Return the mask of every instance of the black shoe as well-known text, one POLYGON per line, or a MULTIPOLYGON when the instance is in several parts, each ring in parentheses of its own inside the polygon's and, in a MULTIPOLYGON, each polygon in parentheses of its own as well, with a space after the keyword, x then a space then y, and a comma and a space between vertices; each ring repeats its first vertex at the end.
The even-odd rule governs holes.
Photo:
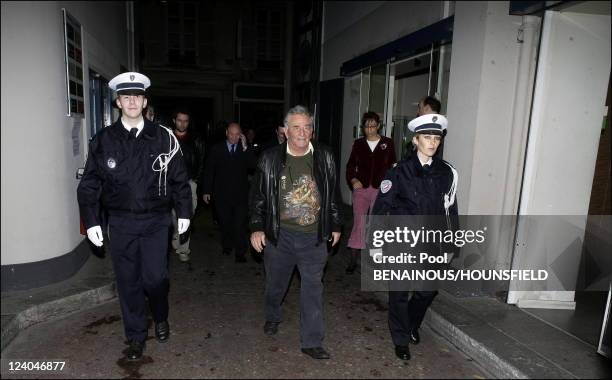
POLYGON ((245 263, 247 261, 245 256, 243 255, 239 255, 235 257, 235 262, 238 263, 245 263))
POLYGON ((125 351, 125 355, 128 361, 134 361, 139 360, 142 356, 145 346, 145 342, 141 342, 133 340, 131 341, 130 341, 128 349, 125 351))
POLYGON ((420 340, 420 337, 418 332, 418 328, 414 328, 416 329, 411 330, 409 338, 410 338, 410 343, 415 345, 419 344, 420 340))
POLYGON ((330 354, 321 347, 315 347, 313 348, 302 348, 301 351, 315 359, 330 359, 330 354))
POLYGON ((264 328, 264 333, 267 335, 274 335, 278 332, 278 328, 279 322, 274 322, 266 321, 263 330, 264 328))
POLYGON ((170 333, 169 325, 167 321, 162 321, 164 322, 156 323, 155 326, 155 333, 157 341, 161 343, 164 343, 168 341, 170 333))
POLYGON ((398 358, 404 360, 410 360, 410 355, 409 346, 395 346, 395 353, 398 358))

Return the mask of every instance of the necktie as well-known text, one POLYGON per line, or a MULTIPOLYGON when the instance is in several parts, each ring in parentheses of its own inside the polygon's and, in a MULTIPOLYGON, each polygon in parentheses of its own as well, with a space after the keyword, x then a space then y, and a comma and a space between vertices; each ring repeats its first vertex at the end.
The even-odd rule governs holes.
POLYGON ((231 154, 233 155, 235 152, 235 145, 237 144, 232 144, 231 147, 231 154))
POLYGON ((129 134, 129 139, 131 140, 136 138, 138 130, 137 128, 131 128, 129 134))

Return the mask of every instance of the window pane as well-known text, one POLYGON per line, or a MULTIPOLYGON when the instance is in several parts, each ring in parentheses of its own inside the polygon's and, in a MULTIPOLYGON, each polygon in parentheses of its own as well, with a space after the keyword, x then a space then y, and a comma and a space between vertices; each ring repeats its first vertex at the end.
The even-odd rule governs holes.
POLYGON ((168 15, 172 17, 179 17, 179 4, 176 2, 166 2, 166 3, 168 7, 168 15))
POLYGON ((67 23, 66 25, 67 35, 68 39, 74 41, 74 29, 70 23, 67 23))
POLYGON ((193 50, 187 50, 184 55, 183 58, 183 63, 188 64, 195 64, 195 51, 193 50))
POLYGON ((183 22, 183 32, 188 33, 194 33, 195 31, 195 20, 189 20, 185 19, 183 22))
POLYGON ((176 63, 180 62, 180 53, 179 49, 169 49, 168 54, 168 59, 169 63, 176 63))
POLYGON ((183 43, 184 41, 184 48, 186 49, 195 48, 195 36, 192 34, 186 34, 185 33, 183 43))
POLYGON ((372 67, 370 79, 370 88, 369 107, 369 111, 373 111, 378 113, 381 118, 384 116, 384 104, 386 88, 385 89, 386 79, 386 64, 376 66, 372 67))
POLYGON ((177 18, 169 18, 168 21, 168 31, 171 33, 179 33, 180 29, 179 19, 177 18))
POLYGON ((179 49, 180 47, 180 45, 179 34, 176 33, 172 33, 168 35, 168 45, 169 49, 179 49))
POLYGON ((80 47, 81 47, 81 35, 79 31, 77 29, 75 32, 74 43, 75 41, 75 46, 80 47))
POLYGON ((187 3, 187 2, 183 4, 183 16, 186 17, 195 17, 196 13, 196 4, 194 3, 187 3))
POLYGON ((259 23, 263 24, 267 23, 267 12, 264 10, 259 10, 257 13, 257 21, 258 25, 259 23))

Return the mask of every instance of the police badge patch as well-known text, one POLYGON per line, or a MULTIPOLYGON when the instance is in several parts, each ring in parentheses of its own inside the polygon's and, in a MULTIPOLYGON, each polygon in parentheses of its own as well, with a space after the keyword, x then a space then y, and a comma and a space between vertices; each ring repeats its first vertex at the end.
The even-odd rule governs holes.
POLYGON ((381 182, 380 189, 382 193, 386 193, 390 190, 392 186, 392 182, 389 180, 384 180, 381 182))
POLYGON ((114 169, 116 167, 116 163, 115 159, 111 157, 107 161, 107 165, 110 169, 114 169))

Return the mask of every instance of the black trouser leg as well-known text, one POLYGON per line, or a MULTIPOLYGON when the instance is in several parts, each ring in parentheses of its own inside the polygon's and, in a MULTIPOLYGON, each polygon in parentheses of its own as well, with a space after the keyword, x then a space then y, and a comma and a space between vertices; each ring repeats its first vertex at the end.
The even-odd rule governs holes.
POLYGON ((413 295, 408 304, 408 310, 410 314, 410 329, 419 329, 425 315, 428 308, 431 304, 438 293, 437 291, 414 291, 413 295))
POLYGON ((128 217, 109 216, 109 244, 115 272, 118 293, 122 312, 125 334, 128 340, 145 341, 147 334, 147 325, 145 291, 148 295, 154 319, 160 321, 167 319, 168 311, 168 303, 167 299, 168 287, 166 252, 167 248, 168 230, 171 220, 169 215, 161 215, 145 219, 128 217))
POLYGON ((142 279, 144 290, 148 297, 153 318, 156 323, 164 321, 168 319, 168 298, 169 282, 168 278, 167 253, 164 248, 168 243, 168 235, 166 232, 169 226, 162 220, 151 223, 146 235, 140 238, 141 256, 142 279))
POLYGON ((313 234, 307 238, 301 237, 304 247, 296 246, 297 264, 301 276, 300 295, 300 326, 301 344, 302 348, 310 348, 322 346, 325 333, 325 327, 323 309, 323 282, 322 284, 323 271, 328 257, 326 243, 317 244, 317 235, 313 234))
POLYGON ((399 346, 407 346, 409 343, 410 324, 409 301, 409 291, 388 291, 389 299, 389 304, 388 319, 390 331, 394 345, 399 346))
POLYGON ((276 246, 270 243, 265 247, 264 258, 264 262, 266 278, 265 291, 265 315, 266 321, 275 322, 280 322, 282 319, 282 311, 281 307, 282 301, 287 289, 296 264, 296 257, 289 245, 288 241, 282 240, 282 233, 276 246))
POLYGON ((234 241, 235 252, 236 256, 244 256, 248 247, 247 229, 248 215, 247 205, 245 204, 237 203, 233 205, 233 210, 234 224, 235 228, 233 230, 234 234, 233 243, 234 241))
POLYGON ((234 247, 233 240, 233 212, 232 208, 231 203, 220 200, 215 200, 215 208, 217 211, 217 216, 220 229, 221 233, 222 246, 223 250, 230 250, 234 247))

